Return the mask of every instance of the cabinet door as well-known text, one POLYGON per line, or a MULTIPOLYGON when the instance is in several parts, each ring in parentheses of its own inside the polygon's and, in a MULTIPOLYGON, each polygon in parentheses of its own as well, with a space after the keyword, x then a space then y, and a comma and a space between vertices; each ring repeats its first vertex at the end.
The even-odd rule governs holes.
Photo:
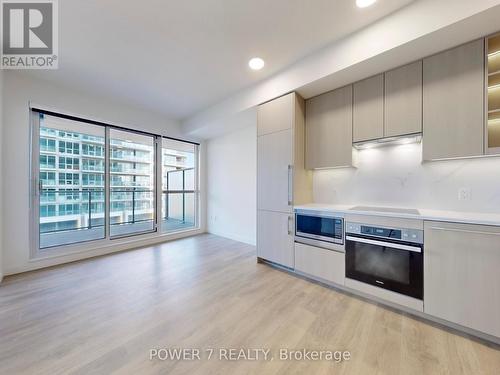
POLYGON ((422 60, 417 62, 395 69, 385 73, 384 128, 384 136, 389 137, 422 132, 422 60))
POLYGON ((334 251, 299 243, 295 243, 295 269, 299 271, 337 284, 344 285, 345 277, 345 253, 334 251))
POLYGON ((258 210, 257 217, 257 255, 261 258, 290 268, 294 268, 294 244, 293 221, 294 219, 293 214, 282 213, 262 210, 258 210))
POLYGON ((293 204, 293 156, 292 152, 293 138, 293 131, 290 129, 257 137, 257 144, 257 205, 258 209, 285 212, 292 212, 293 204))
POLYGON ((384 122, 384 75, 381 74, 356 83, 353 86, 354 95, 353 114, 353 141, 356 142, 381 138, 384 136, 383 132, 384 122))
POLYGON ((500 228, 487 226, 432 222, 425 222, 424 270, 424 311, 429 314, 500 338, 500 228))
POLYGON ((484 146, 483 140, 484 134, 484 46, 483 39, 467 44, 424 59, 423 65, 423 156, 425 160, 482 155, 484 146))
POLYGON ((350 166, 352 163, 352 85, 317 96, 306 101, 306 168, 308 169, 344 166, 350 166))
POLYGON ((257 135, 259 136, 272 133, 283 130, 290 129, 293 127, 293 122, 295 94, 293 93, 280 97, 259 106, 257 110, 257 135))

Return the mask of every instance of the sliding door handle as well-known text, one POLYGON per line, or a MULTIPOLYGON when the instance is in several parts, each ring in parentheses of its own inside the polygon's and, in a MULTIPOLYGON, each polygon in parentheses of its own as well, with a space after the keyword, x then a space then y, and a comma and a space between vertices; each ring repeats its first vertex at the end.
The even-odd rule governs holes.
POLYGON ((41 196, 43 189, 43 182, 41 179, 33 178, 33 187, 32 194, 34 194, 34 196, 41 196))

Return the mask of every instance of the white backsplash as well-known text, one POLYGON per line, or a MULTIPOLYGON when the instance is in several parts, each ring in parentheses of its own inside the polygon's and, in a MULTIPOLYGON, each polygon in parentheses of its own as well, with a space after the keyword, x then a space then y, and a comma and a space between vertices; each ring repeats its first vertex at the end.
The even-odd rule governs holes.
POLYGON ((422 163, 422 144, 411 144, 354 151, 354 155, 356 168, 317 170, 313 172, 314 202, 319 203, 409 207, 420 208, 477 212, 500 212, 500 157, 452 160, 422 163), (470 189, 470 200, 459 200, 459 191, 463 188, 470 189))

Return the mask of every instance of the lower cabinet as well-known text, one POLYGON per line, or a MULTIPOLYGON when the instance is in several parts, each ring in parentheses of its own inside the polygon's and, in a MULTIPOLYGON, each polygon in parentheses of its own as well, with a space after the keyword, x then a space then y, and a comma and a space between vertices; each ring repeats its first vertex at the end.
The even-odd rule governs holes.
POLYGON ((424 227, 425 231, 424 264, 424 312, 439 318, 495 336, 500 338, 500 228, 496 227, 475 225, 433 222, 426 222, 424 227))
POLYGON ((294 215, 292 214, 262 210, 258 210, 257 215, 257 234, 257 256, 265 260, 270 261, 289 268, 294 268, 294 215))
POLYGON ((298 243, 295 243, 295 270, 313 276, 338 284, 344 285, 345 275, 345 254, 343 253, 316 247, 298 243))

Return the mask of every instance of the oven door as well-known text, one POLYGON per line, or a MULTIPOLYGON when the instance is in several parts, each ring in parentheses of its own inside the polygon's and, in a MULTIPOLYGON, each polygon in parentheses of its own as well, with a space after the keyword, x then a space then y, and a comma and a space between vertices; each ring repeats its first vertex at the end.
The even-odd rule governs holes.
POLYGON ((295 236, 315 240, 344 245, 343 244, 343 219, 341 218, 324 215, 312 214, 296 213, 295 225, 296 224, 295 236))
POLYGON ((396 292, 419 299, 423 299, 423 245, 383 239, 383 240, 361 235, 347 234, 346 239, 346 277, 396 292))

